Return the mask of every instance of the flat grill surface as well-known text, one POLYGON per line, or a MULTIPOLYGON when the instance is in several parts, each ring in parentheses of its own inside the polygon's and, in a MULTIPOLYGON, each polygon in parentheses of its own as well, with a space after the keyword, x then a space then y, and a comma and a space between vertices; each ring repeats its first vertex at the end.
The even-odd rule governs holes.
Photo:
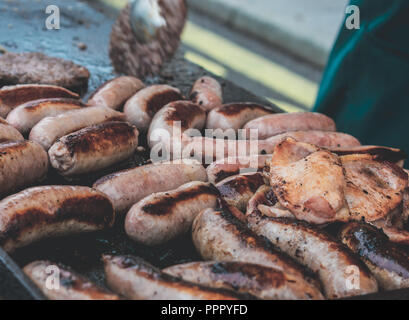
MULTIPOLYGON (((68 59, 88 68, 91 73, 88 91, 85 98, 104 82, 115 76, 108 55, 109 34, 117 13, 107 11, 106 8, 96 6, 85 1, 65 0, 46 1, 42 0, 12 0, 0 2, 0 45, 12 52, 38 51, 48 55, 68 59), (46 30, 45 25, 46 15, 45 8, 50 4, 59 6, 61 15, 61 30, 46 30), (87 50, 80 50, 77 45, 81 42, 86 44, 87 50)), ((12 261, 0 248, 0 298, 20 299, 41 298, 41 294, 21 272, 19 268, 34 260, 44 259, 67 264, 104 287, 104 276, 100 259, 102 254, 131 254, 140 256, 159 267, 165 267, 180 263, 201 260, 194 248, 189 234, 161 246, 153 248, 144 247, 128 239, 124 232, 123 217, 118 219, 115 227, 108 231, 49 240, 45 240, 19 250, 12 255, 12 261)), ((185 60, 182 47, 171 61, 165 65, 160 75, 143 80, 148 84, 165 83, 180 88, 186 96, 192 84, 198 77, 208 74, 205 70, 185 60)), ((99 177, 120 170, 145 164, 148 160, 148 153, 134 155, 130 160, 100 172, 66 180, 59 176, 54 172, 50 172, 48 178, 41 184, 67 184, 91 186, 99 177)), ((250 101, 264 104, 279 112, 278 108, 269 104, 264 100, 229 82, 219 78, 223 86, 225 102, 250 101)), ((371 296, 371 299, 398 298, 402 299, 409 298, 409 290, 401 290, 390 295, 383 293, 371 296)))

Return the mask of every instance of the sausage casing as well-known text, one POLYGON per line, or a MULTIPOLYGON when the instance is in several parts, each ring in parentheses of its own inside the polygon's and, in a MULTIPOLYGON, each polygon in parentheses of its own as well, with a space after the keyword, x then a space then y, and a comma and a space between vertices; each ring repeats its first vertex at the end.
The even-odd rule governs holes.
POLYGON ((121 108, 128 99, 134 94, 145 87, 145 86, 141 80, 137 78, 129 76, 122 76, 110 80, 105 83, 94 92, 88 100, 87 105, 92 106, 101 106, 111 108, 116 110, 121 108))
POLYGON ((110 198, 114 205, 116 212, 123 213, 130 209, 136 203, 147 196, 153 193, 167 191, 175 189, 186 183, 193 181, 207 181, 207 176, 204 168, 198 161, 192 161, 189 163, 163 163, 147 165, 118 172, 107 176, 100 179, 94 183, 94 188, 104 193, 110 198))
POLYGON ((30 133, 29 139, 38 142, 47 151, 56 140, 68 134, 92 125, 110 121, 124 121, 124 114, 105 107, 89 107, 81 109, 67 112, 54 117, 47 117, 43 119, 37 124, 33 128, 30 133))
POLYGON ((24 273, 36 284, 47 298, 51 300, 119 300, 119 297, 105 289, 98 286, 79 274, 67 267, 61 264, 56 264, 49 261, 34 261, 23 268, 24 273))
POLYGON ((271 114, 274 112, 261 105, 254 103, 231 103, 222 106, 218 108, 211 110, 208 115, 207 120, 206 129, 219 129, 226 130, 231 129, 236 130, 240 129, 248 122, 254 119, 271 114))
POLYGON ((258 129, 258 139, 266 139, 279 134, 292 131, 308 131, 312 130, 327 131, 336 131, 336 126, 333 120, 323 114, 308 112, 301 112, 297 113, 288 113, 268 115, 263 117, 258 118, 247 123, 243 128, 248 130, 253 129, 258 129))
POLYGON ((213 109, 221 106, 223 102, 222 91, 222 87, 216 79, 206 76, 198 79, 193 86, 191 90, 190 96, 190 100, 197 104, 201 106, 207 111, 209 111, 213 109))
POLYGON ((130 299, 137 300, 239 300, 239 295, 225 290, 208 288, 182 280, 164 273, 160 270, 139 258, 130 256, 113 256, 105 255, 103 258, 106 277, 108 286, 114 291, 130 299))
POLYGON ((357 222, 353 222, 344 226, 340 233, 341 240, 345 244, 361 258, 369 268, 377 279, 381 287, 386 290, 391 290, 405 288, 409 288, 409 255, 397 245, 390 242, 388 238, 383 232, 368 224, 357 222))
POLYGON ((253 295, 260 299, 277 300, 300 300, 321 299, 323 298, 318 290, 312 290, 296 277, 273 268, 251 263, 235 262, 193 262, 165 268, 163 272, 190 282, 210 287, 230 290, 253 295))
POLYGON ((7 86, 0 89, 0 117, 6 117, 9 112, 17 106, 18 106, 29 101, 48 98, 64 98, 79 99, 79 95, 64 88, 50 85, 28 84, 23 85, 7 86))
POLYGON ((213 185, 203 182, 191 182, 171 191, 153 194, 145 198, 133 206, 128 213, 126 217, 125 226, 126 233, 133 239, 146 245, 156 245, 164 243, 179 235, 187 232, 191 227, 194 219, 203 209, 216 207, 219 193, 213 185))
POLYGON ((65 176, 76 175, 100 170, 130 157, 137 150, 139 131, 133 126, 124 122, 107 122, 82 129, 61 138, 48 150, 51 165, 61 174, 65 176))
POLYGON ((255 233, 268 239, 275 245, 290 256, 303 265, 309 268, 317 274, 323 286, 324 292, 326 297, 332 299, 372 293, 377 292, 378 288, 376 280, 365 265, 358 259, 353 254, 349 249, 329 236, 323 231, 317 228, 310 226, 303 222, 284 218, 272 218, 264 216, 254 211, 248 218, 249 226, 255 233), (357 279, 350 276, 355 271, 357 279))
POLYGON ((10 112, 7 117, 7 120, 11 125, 24 134, 28 134, 35 125, 44 118, 58 115, 72 110, 79 109, 85 106, 80 100, 63 98, 52 98, 48 99, 42 99, 28 102, 17 107, 10 112))
POLYGON ((43 179, 46 175, 48 170, 49 164, 48 156, 41 146, 32 141, 19 141, 15 142, 7 142, 0 145, 0 194, 5 195, 19 188, 26 186, 43 179))
POLYGON ((111 201, 103 193, 87 187, 73 186, 44 186, 27 189, 21 192, 3 199, 0 203, 0 244, 4 250, 11 252, 18 248, 25 246, 33 242, 46 238, 99 230, 113 226, 115 215, 111 201))
POLYGON ((164 106, 171 102, 179 100, 185 100, 179 89, 166 85, 153 85, 140 91, 130 98, 125 105, 124 112, 128 121, 136 126, 140 130, 144 132, 148 130, 153 117, 164 106))

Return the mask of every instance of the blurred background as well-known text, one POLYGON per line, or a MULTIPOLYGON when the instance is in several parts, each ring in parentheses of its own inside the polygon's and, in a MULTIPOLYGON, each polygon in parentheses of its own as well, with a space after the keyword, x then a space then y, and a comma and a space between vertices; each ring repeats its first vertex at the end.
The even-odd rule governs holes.
MULTIPOLYGON (((182 37, 182 46, 185 58, 220 76, 225 78, 276 104, 286 111, 291 112, 311 109, 315 101, 323 70, 345 14, 345 10, 348 0, 273 0, 187 0, 189 7, 189 18, 182 37)), ((128 0, 95 0, 112 8, 113 14, 127 4, 128 0)))

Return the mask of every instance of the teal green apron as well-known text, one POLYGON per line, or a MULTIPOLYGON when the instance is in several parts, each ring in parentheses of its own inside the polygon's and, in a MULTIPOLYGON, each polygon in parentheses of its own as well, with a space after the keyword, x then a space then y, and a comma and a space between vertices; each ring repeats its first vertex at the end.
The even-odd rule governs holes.
POLYGON ((360 6, 361 22, 361 30, 348 30, 344 24, 331 54, 323 78, 315 107, 315 111, 324 113, 332 117, 336 121, 339 131, 349 133, 360 139, 363 144, 371 144, 398 147, 409 153, 409 0, 352 0, 350 4, 360 6))

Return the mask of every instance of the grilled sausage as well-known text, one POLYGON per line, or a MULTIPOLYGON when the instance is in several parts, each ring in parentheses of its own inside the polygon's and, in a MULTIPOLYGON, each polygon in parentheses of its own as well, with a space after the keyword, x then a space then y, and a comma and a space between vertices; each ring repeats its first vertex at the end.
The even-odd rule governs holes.
POLYGON ((190 96, 190 100, 197 104, 201 106, 207 111, 209 111, 213 109, 221 106, 223 102, 222 92, 222 88, 218 81, 210 77, 207 76, 200 78, 196 81, 191 90, 190 96))
POLYGON ((345 149, 353 148, 361 146, 360 142, 354 137, 350 135, 343 133, 338 132, 322 131, 310 130, 312 131, 298 131, 288 132, 276 135, 267 140, 273 143, 278 144, 287 138, 292 138, 300 142, 308 143, 313 144, 320 147, 327 148, 332 150, 336 150, 339 148, 347 148, 345 149))
POLYGON ((255 233, 268 239, 275 245, 290 256, 303 265, 309 268, 317 274, 323 286, 324 292, 326 297, 332 299, 367 294, 377 292, 378 288, 377 283, 366 266, 350 252, 348 248, 333 239, 323 231, 313 227, 303 222, 284 218, 272 218, 264 216, 255 211, 248 218, 249 226, 255 233), (351 277, 351 273, 355 270, 358 273, 351 277))
POLYGON ((43 179, 46 176, 49 166, 47 153, 37 143, 30 141, 18 141, 0 144, 0 195, 5 195, 19 188, 26 186, 43 179))
POLYGON ((203 182, 192 182, 181 186, 177 190, 153 194, 145 198, 133 206, 127 214, 125 224, 126 234, 136 241, 151 246, 162 244, 176 237, 189 231, 196 216, 204 209, 216 207, 219 193, 213 185, 203 182))
POLYGON ((322 299, 322 295, 315 289, 307 285, 296 277, 273 268, 250 263, 236 262, 194 262, 174 266, 161 270, 165 273, 182 279, 186 281, 209 287, 231 290, 240 293, 250 294, 261 299, 276 300, 299 300, 322 299))
POLYGON ((168 191, 179 187, 182 185, 191 181, 207 181, 207 177, 205 169, 198 161, 186 162, 180 163, 164 163, 147 165, 118 172, 107 176, 100 179, 94 183, 94 188, 104 193, 110 198, 114 205, 116 212, 123 213, 130 209, 136 203, 152 193, 168 191))
POLYGON ((169 138, 173 137, 178 138, 186 131, 190 129, 196 129, 201 130, 205 126, 206 114, 202 108, 192 102, 184 101, 177 101, 169 103, 165 106, 153 117, 148 133, 148 143, 151 148, 161 142, 165 143, 165 147, 169 142, 169 138), (180 130, 180 132, 176 131, 180 130))
POLYGON ((171 102, 181 100, 185 100, 179 89, 166 85, 153 85, 140 91, 127 101, 124 108, 124 112, 128 121, 136 126, 140 131, 147 132, 153 117, 160 109, 171 102))
POLYGON ((21 192, 3 199, 0 203, 0 244, 6 252, 11 252, 18 248, 22 247, 39 240, 45 238, 99 230, 112 226, 115 218, 113 207, 111 201, 102 193, 87 187, 71 186, 45 186, 27 189, 21 192))
POLYGON ((51 165, 61 174, 65 176, 76 175, 100 170, 114 164, 127 159, 135 152, 138 146, 138 141, 139 131, 133 126, 124 122, 107 122, 85 128, 61 138, 48 150, 51 165))
POLYGON ((336 126, 333 120, 322 114, 309 112, 301 112, 297 113, 288 113, 268 115, 248 122, 243 128, 247 130, 254 129, 258 129, 258 139, 266 139, 276 135, 292 131, 308 131, 312 130, 327 131, 336 131, 336 126))
POLYGON ((28 102, 17 107, 10 112, 7 117, 7 120, 11 125, 24 134, 28 134, 35 125, 44 118, 58 115, 72 110, 79 109, 85 106, 81 101, 75 99, 59 98, 51 98, 49 99, 42 99, 28 102))
POLYGON ((183 151, 178 153, 170 151, 173 159, 180 159, 181 154, 183 158, 194 158, 209 164, 215 161, 229 157, 243 157, 253 155, 264 155, 272 153, 277 144, 275 141, 263 140, 234 140, 216 139, 209 137, 186 137, 185 134, 180 142, 180 139, 173 144, 177 146, 181 143, 181 150, 183 151))
POLYGON ((271 158, 271 155, 253 155, 251 156, 246 156, 225 158, 214 162, 207 167, 206 171, 210 182, 215 184, 229 177, 241 174, 247 172, 242 171, 261 171, 266 165, 266 161, 271 158))
POLYGON ((386 290, 405 288, 409 288, 409 255, 397 245, 389 241, 387 236, 383 232, 368 224, 357 222, 353 222, 344 226, 340 233, 340 237, 343 243, 347 245, 351 250, 358 254, 372 272, 378 281, 380 286, 386 290))
POLYGON ((105 83, 94 92, 88 100, 87 105, 92 106, 101 106, 111 108, 116 110, 121 108, 129 98, 137 92, 145 87, 142 81, 137 78, 129 76, 122 76, 110 80, 105 83))
POLYGON ((236 130, 240 129, 248 122, 257 118, 268 115, 274 112, 261 105, 254 103, 230 103, 214 109, 210 111, 208 115, 207 120, 206 129, 219 129, 226 130, 231 129, 236 130))
POLYGON ((239 296, 235 293, 220 289, 212 289, 188 282, 182 280, 164 273, 160 270, 139 258, 130 256, 115 256, 103 255, 105 273, 108 286, 114 291, 130 299, 137 300, 238 300, 239 296))
POLYGON ((24 140, 24 138, 20 132, 12 126, 10 125, 5 121, 1 121, 0 124, 0 143, 6 142, 9 141, 20 141, 24 140))
POLYGON ((86 278, 77 273, 70 268, 61 264, 56 264, 49 261, 34 261, 23 268, 24 273, 34 282, 48 299, 53 300, 119 300, 119 297, 105 289, 98 286, 86 278))
POLYGON ((49 85, 28 84, 24 85, 19 85, 2 87, 0 90, 0 117, 6 117, 10 111, 16 107, 29 101, 48 98, 64 98, 79 99, 79 95, 64 88, 56 86, 49 85))
POLYGON ((219 191, 221 196, 228 204, 234 206, 244 213, 246 210, 247 204, 250 199, 258 189, 260 186, 264 185, 264 178, 262 173, 258 172, 229 177, 215 185, 219 191))
POLYGON ((314 292, 313 296, 319 297, 320 293, 313 283, 309 283, 309 272, 285 254, 275 250, 271 243, 265 239, 256 235, 237 219, 228 211, 216 211, 212 209, 208 209, 201 212, 196 218, 193 224, 192 238, 196 249, 205 260, 211 260, 223 262, 229 261, 253 263, 275 268, 280 271, 288 273, 297 278, 298 281, 305 286, 305 291, 314 292))
POLYGON ((29 135, 29 139, 38 142, 46 150, 48 150, 56 140, 68 134, 92 125, 110 121, 124 121, 124 114, 105 107, 90 107, 81 109, 67 112, 54 117, 48 117, 41 120, 38 124, 34 126, 29 135))

